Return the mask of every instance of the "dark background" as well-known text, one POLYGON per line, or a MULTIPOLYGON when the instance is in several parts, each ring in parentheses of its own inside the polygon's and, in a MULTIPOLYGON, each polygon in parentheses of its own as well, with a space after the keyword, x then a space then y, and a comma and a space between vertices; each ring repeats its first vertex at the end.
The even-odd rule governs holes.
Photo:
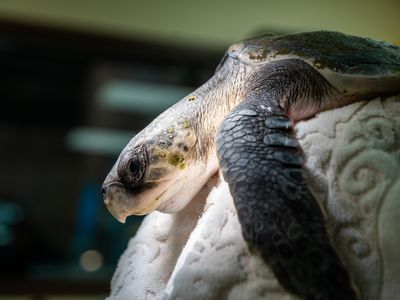
POLYGON ((222 53, 210 51, 170 46, 154 43, 95 35, 2 21, 0 25, 0 97, 1 101, 0 118, 0 167, 0 293, 34 293, 38 299, 42 295, 58 293, 107 293, 110 279, 118 258, 141 221, 140 217, 131 217, 127 224, 120 224, 112 218, 103 205, 100 193, 101 184, 122 147, 122 143, 109 149, 114 140, 106 132, 111 129, 111 134, 122 133, 125 142, 149 123, 167 104, 160 103, 150 112, 136 112, 129 109, 104 107, 99 103, 102 87, 111 81, 122 80, 127 86, 131 82, 150 82, 158 84, 183 86, 189 88, 197 87, 211 75, 222 53), (83 138, 90 139, 93 129, 103 140, 104 145, 95 147, 88 142, 82 146, 71 141, 71 137, 84 134, 83 138), (102 261, 96 270, 86 270, 81 261, 87 250, 96 251, 95 260, 100 256, 102 261))
POLYGON ((400 43, 400 0, 277 1, 271 0, 227 1, 205 0, 201 1, 173 0, 169 1, 99 0, 34 0, 0 0, 0 300, 65 299, 84 300, 103 299, 109 292, 109 283, 119 257, 140 224, 142 217, 129 217, 127 224, 120 224, 106 211, 100 193, 101 184, 125 144, 157 115, 210 77, 227 47, 234 42, 262 32, 281 33, 317 29, 334 30, 400 43))

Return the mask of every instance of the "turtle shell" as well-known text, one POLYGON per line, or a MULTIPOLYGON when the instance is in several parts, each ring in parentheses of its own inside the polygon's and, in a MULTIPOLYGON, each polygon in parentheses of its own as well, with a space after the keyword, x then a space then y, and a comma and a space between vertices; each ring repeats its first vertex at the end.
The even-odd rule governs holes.
POLYGON ((252 38, 233 45, 228 50, 228 55, 248 65, 257 65, 274 60, 292 58, 300 59, 310 64, 338 89, 351 94, 372 95, 392 94, 400 91, 400 47, 386 42, 372 40, 368 38, 349 35, 337 32, 323 31, 314 31, 277 36, 267 35, 252 38))
POLYGON ((238 44, 232 46, 228 51, 235 56, 239 56, 241 60, 248 61, 265 61, 287 57, 297 57, 310 62, 318 69, 324 68, 328 68, 338 73, 368 76, 384 76, 400 73, 400 47, 394 45, 386 42, 378 41, 363 37, 353 36, 337 32, 321 31, 314 31, 280 36, 266 35, 246 40, 238 44), (234 54, 237 50, 240 54, 234 54))

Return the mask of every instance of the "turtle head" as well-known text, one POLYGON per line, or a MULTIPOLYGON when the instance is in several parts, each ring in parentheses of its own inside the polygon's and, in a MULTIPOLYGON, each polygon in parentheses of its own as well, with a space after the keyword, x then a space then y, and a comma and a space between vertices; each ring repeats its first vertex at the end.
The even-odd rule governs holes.
POLYGON ((121 222, 125 221, 126 217, 130 215, 144 215, 156 210, 171 213, 181 210, 195 195, 204 185, 207 180, 217 171, 217 162, 200 156, 198 136, 195 125, 193 124, 194 118, 185 107, 188 100, 184 100, 162 114, 131 140, 121 153, 117 161, 105 180, 102 191, 104 201, 111 214, 121 222))
POLYGON ((168 213, 176 212, 184 208, 205 185, 208 181, 218 170, 218 164, 215 147, 215 135, 219 125, 231 109, 237 104, 238 100, 243 98, 241 87, 246 86, 241 82, 245 79, 244 65, 238 63, 226 55, 213 77, 192 93, 164 112, 132 139, 122 152, 103 184, 103 195, 104 201, 109 210, 119 221, 124 222, 128 215, 144 215, 156 210, 168 213))

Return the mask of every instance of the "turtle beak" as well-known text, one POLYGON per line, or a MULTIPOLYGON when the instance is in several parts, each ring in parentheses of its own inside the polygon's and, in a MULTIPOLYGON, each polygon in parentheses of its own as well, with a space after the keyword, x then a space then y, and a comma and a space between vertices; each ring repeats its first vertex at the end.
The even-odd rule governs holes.
POLYGON ((117 196, 123 193, 125 189, 122 183, 120 183, 116 170, 116 166, 115 165, 106 178, 103 184, 102 189, 102 195, 104 203, 107 208, 113 217, 117 219, 120 222, 124 224, 128 214, 124 208, 124 205, 120 205, 118 200, 122 198, 117 196))
POLYGON ((120 193, 122 188, 119 183, 114 181, 115 182, 107 182, 106 180, 102 187, 102 191, 103 199, 105 205, 109 211, 111 215, 119 221, 119 222, 124 223, 128 215, 127 211, 124 209, 124 205, 117 205, 118 199, 114 199, 114 195, 120 193))
POLYGON ((121 223, 125 223, 127 217, 117 211, 117 209, 113 207, 112 202, 106 197, 104 197, 104 202, 107 208, 111 215, 121 223))

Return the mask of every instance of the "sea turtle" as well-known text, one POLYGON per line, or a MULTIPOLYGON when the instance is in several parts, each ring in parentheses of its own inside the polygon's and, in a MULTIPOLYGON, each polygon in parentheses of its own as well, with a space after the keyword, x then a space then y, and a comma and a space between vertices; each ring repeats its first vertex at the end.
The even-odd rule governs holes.
POLYGON ((181 210, 219 169, 229 186, 242 228, 242 233, 251 250, 261 255, 284 288, 304 299, 353 299, 357 297, 349 277, 333 248, 328 237, 322 211, 309 189, 304 176, 302 153, 292 127, 297 121, 312 117, 320 111, 339 107, 357 101, 400 93, 400 48, 391 44, 335 32, 316 31, 279 36, 267 35, 254 38, 235 44, 229 48, 211 79, 156 118, 152 123, 132 139, 122 152, 103 184, 104 201, 111 213, 123 223, 128 215, 145 215, 155 210, 171 213, 181 210))

